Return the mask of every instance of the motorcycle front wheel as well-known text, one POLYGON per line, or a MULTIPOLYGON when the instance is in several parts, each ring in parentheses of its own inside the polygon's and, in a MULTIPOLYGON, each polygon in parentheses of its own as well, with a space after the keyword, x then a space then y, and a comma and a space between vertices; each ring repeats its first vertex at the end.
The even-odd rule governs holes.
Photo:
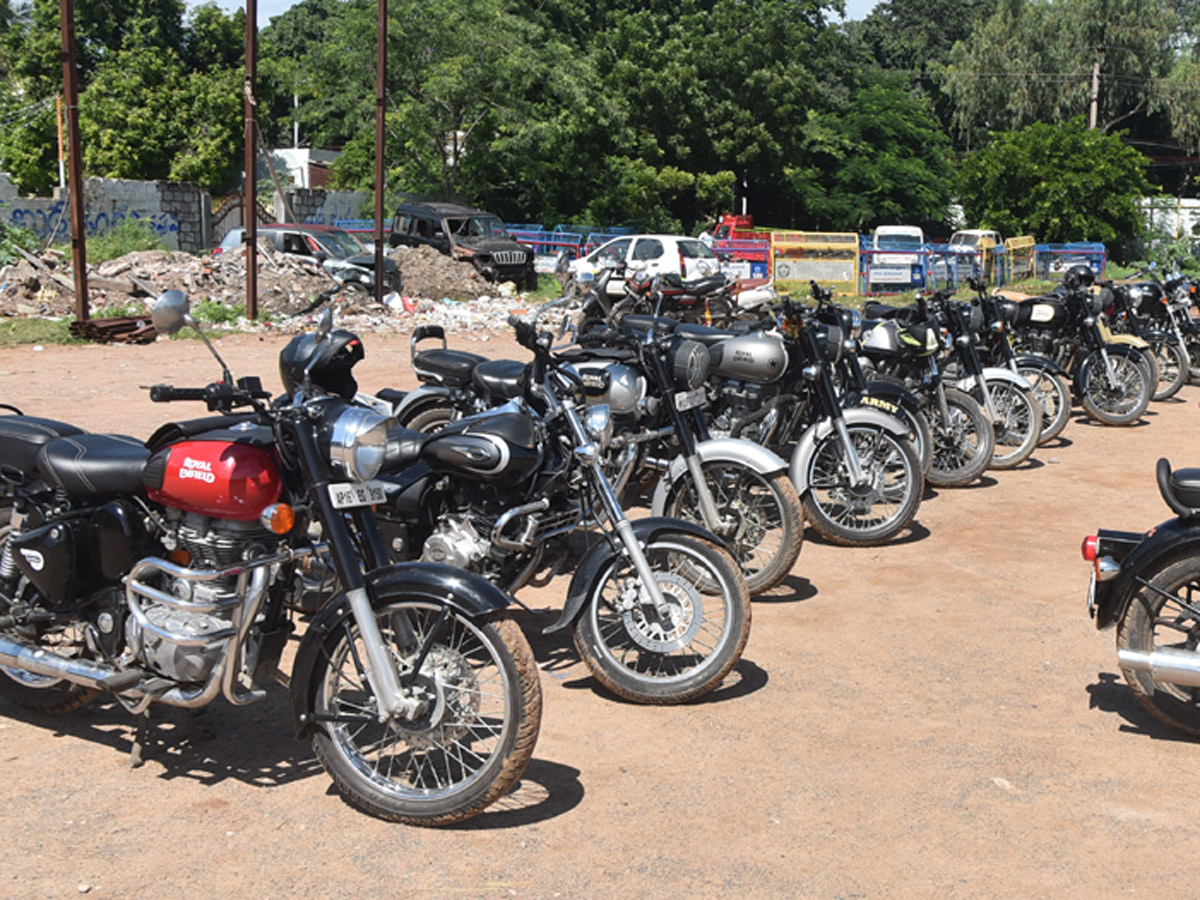
POLYGON ((873 546, 887 541, 910 523, 920 503, 924 482, 919 458, 910 441, 898 438, 878 425, 856 424, 846 426, 865 478, 862 484, 854 485, 845 458, 843 444, 836 431, 819 440, 806 466, 808 487, 802 499, 807 519, 826 540, 844 546, 873 546))
MULTIPOLYGON (((804 517, 798 495, 786 472, 762 475, 744 464, 732 462, 711 462, 702 464, 703 474, 713 498, 719 522, 713 532, 723 540, 743 571, 751 597, 760 594, 779 584, 791 571, 801 551, 804 527, 804 517)), ((671 487, 666 500, 664 515, 705 525, 694 483, 686 472, 671 487)))
POLYGON ((944 388, 944 395, 948 416, 944 416, 937 398, 933 398, 926 408, 933 434, 933 450, 931 464, 925 479, 936 487, 953 487, 968 484, 980 476, 991 462, 995 444, 993 428, 983 408, 969 395, 955 388, 944 388))
POLYGON ((1103 359, 1096 353, 1094 363, 1090 366, 1080 398, 1081 403, 1090 418, 1103 424, 1117 426, 1128 425, 1139 419, 1146 410, 1152 395, 1152 383, 1147 374, 1147 369, 1132 357, 1114 354, 1108 355, 1112 370, 1111 381, 1105 368, 1103 359))
POLYGON ((588 587, 588 599, 573 628, 574 644, 586 664, 599 683, 621 698, 643 704, 668 705, 692 701, 713 690, 736 664, 748 639, 751 613, 747 585, 731 555, 712 544, 674 532, 661 532, 642 550, 665 601, 666 610, 656 610, 625 552, 615 553, 588 587))
POLYGON ((1158 370, 1158 380, 1154 387, 1152 398, 1155 402, 1165 400, 1177 395, 1189 378, 1189 357, 1182 344, 1174 340, 1161 339, 1151 344, 1151 351, 1154 355, 1158 370))
POLYGON ((995 445, 989 468, 1000 470, 1015 468, 1028 458, 1040 442, 1042 414, 1042 406, 1033 390, 1003 381, 996 381, 988 385, 997 417, 993 425, 995 445))
MULTIPOLYGON (((1134 597, 1118 626, 1116 638, 1118 650, 1124 649, 1147 653, 1167 649, 1200 653, 1200 559, 1190 557, 1171 563, 1139 580, 1143 585, 1134 597)), ((1146 710, 1158 720, 1190 735, 1200 735, 1200 688, 1155 681, 1149 672, 1122 667, 1122 673, 1134 695, 1146 710)))
POLYGON ((1184 345, 1189 357, 1189 378, 1191 382, 1200 382, 1200 334, 1196 334, 1184 333, 1184 345))
POLYGON ((1018 372, 1031 386, 1040 404, 1042 412, 1041 433, 1038 445, 1043 445, 1059 435, 1065 428, 1069 420, 1071 411, 1071 396, 1070 385, 1062 376, 1047 370, 1031 366, 1018 366, 1018 372))
POLYGON ((417 825, 444 825, 468 819, 508 792, 515 784, 531 758, 540 726, 542 700, 539 674, 531 648, 516 623, 505 614, 476 622, 443 605, 417 600, 399 600, 374 610, 378 626, 397 664, 402 683, 410 678, 415 661, 421 665, 411 683, 411 694, 428 702, 420 718, 379 721, 378 703, 363 671, 367 648, 352 619, 328 635, 318 665, 314 720, 322 725, 313 734, 314 753, 350 805, 379 818, 417 825), (399 651, 415 635, 414 652, 399 651))

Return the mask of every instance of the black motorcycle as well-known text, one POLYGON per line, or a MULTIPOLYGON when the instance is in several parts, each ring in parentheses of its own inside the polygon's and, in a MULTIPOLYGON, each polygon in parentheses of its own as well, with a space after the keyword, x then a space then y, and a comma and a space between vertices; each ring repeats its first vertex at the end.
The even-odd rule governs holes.
MULTIPOLYGON (((348 803, 382 818, 424 825, 455 823, 478 812, 511 789, 532 755, 542 714, 538 671, 529 644, 505 611, 510 598, 483 579, 431 562, 392 564, 370 506, 385 496, 374 478, 384 460, 388 419, 352 404, 352 367, 362 356, 362 343, 349 332, 331 331, 327 319, 317 333, 295 338, 279 358, 287 394, 271 404, 257 377, 234 380, 222 362, 222 379, 202 388, 153 387, 151 401, 202 401, 213 416, 168 423, 145 442, 118 435, 88 433, 62 422, 22 415, 5 415, 0 426, 0 493, 10 514, 0 555, 0 695, 42 713, 70 712, 105 692, 134 714, 146 716, 153 703, 195 710, 223 697, 237 707, 263 700, 267 678, 281 677, 290 690, 292 727, 306 739, 348 803), (298 570, 316 557, 332 559, 341 588, 314 611, 285 676, 279 676, 302 581, 298 570)), ((192 322, 184 294, 172 290, 157 303, 152 320, 159 333, 170 334, 192 322)))
POLYGON ((1159 459, 1155 473, 1162 498, 1175 515, 1143 533, 1102 529, 1084 539, 1081 555, 1093 565, 1087 607, 1099 630, 1115 626, 1118 664, 1135 697, 1156 718, 1184 732, 1200 736, 1200 469, 1172 470, 1167 459, 1159 459))
POLYGON ((569 558, 574 571, 563 608, 547 633, 570 629, 579 653, 597 680, 620 697, 642 703, 663 704, 691 701, 716 687, 739 659, 750 630, 749 594, 738 566, 716 537, 697 524, 670 518, 627 519, 604 471, 605 450, 614 433, 608 406, 587 406, 587 387, 573 367, 550 354, 550 334, 513 319, 519 343, 535 355, 531 364, 489 379, 489 390, 512 400, 450 422, 432 434, 399 427, 389 437, 384 471, 387 499, 378 509, 381 527, 399 558, 445 562, 476 573, 513 594, 529 583, 545 583, 569 558), (590 544, 578 561, 567 539, 575 533, 590 544))

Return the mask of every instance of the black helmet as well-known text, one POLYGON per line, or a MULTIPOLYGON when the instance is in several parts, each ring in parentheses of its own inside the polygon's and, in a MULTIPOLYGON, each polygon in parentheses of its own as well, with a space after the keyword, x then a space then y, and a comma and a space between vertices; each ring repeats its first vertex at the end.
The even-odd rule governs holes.
POLYGON ((1065 274, 1063 281, 1064 285, 1070 290, 1074 290, 1083 287, 1088 287, 1092 285, 1095 279, 1095 274, 1089 265, 1083 264, 1077 264, 1069 268, 1065 274))
POLYGON ((329 393, 351 400, 357 390, 357 384, 351 373, 352 368, 364 355, 362 342, 354 333, 339 329, 327 333, 322 339, 312 333, 295 336, 280 353, 279 360, 280 373, 285 391, 290 394, 303 385, 306 369, 310 374, 313 385, 329 393))

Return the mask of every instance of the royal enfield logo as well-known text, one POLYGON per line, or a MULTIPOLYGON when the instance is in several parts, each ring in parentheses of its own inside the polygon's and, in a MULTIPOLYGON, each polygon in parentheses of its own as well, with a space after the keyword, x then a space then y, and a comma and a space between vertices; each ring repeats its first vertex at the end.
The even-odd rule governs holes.
POLYGON ((19 551, 33 570, 40 571, 44 568, 45 562, 43 555, 39 551, 28 549, 23 549, 19 551))
POLYGON ((212 464, 207 461, 193 459, 186 456, 178 472, 179 479, 193 479, 202 481, 210 484, 215 482, 216 477, 212 470, 212 464))

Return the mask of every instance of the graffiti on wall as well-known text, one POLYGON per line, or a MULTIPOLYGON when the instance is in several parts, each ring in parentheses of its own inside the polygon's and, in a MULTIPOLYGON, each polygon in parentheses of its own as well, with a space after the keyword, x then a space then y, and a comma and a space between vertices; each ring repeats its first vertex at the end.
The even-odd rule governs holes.
MULTIPOLYGON (((9 221, 15 226, 25 228, 35 233, 44 241, 66 241, 70 239, 69 204, 65 199, 40 203, 35 207, 12 207, 4 210, 9 221)), ((85 229, 88 236, 100 235, 114 228, 127 218, 147 223, 158 235, 164 238, 179 231, 179 221, 174 217, 165 213, 153 214, 127 208, 110 211, 103 211, 85 216, 85 229)))

